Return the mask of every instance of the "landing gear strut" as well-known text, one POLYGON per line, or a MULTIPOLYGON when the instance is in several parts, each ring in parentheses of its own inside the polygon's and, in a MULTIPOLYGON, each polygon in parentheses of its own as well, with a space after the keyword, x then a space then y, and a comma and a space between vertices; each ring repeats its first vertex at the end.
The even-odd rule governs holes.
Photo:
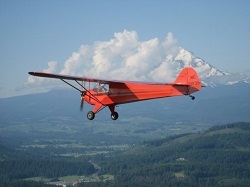
POLYGON ((111 119, 113 120, 117 120, 119 116, 117 112, 113 112, 112 114, 111 112, 111 119))
MULTIPOLYGON (((102 105, 100 105, 99 109, 97 106, 97 108, 95 107, 93 111, 89 111, 87 114, 87 118, 90 120, 93 120, 95 118, 95 114, 100 111, 107 106, 102 107, 104 106, 102 105)), ((115 106, 113 105, 109 105, 111 106, 108 106, 111 112, 111 119, 113 120, 117 120, 119 116, 117 112, 114 111, 115 106)))

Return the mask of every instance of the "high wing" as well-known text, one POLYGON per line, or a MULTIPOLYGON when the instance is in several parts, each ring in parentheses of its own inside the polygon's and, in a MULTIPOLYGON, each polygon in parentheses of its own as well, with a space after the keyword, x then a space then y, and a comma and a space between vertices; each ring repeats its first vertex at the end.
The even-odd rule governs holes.
POLYGON ((53 78, 57 79, 81 81, 94 82, 96 82, 102 84, 106 84, 119 83, 123 84, 124 83, 146 84, 155 85, 166 85, 166 83, 148 82, 133 81, 129 81, 111 80, 99 79, 87 77, 74 76, 58 74, 54 74, 42 72, 29 72, 30 75, 40 77, 53 78))

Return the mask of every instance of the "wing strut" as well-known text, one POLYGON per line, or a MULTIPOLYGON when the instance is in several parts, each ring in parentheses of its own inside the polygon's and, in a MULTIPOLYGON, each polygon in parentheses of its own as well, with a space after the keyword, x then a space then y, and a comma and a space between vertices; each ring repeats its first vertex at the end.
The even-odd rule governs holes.
MULTIPOLYGON (((80 92, 83 92, 81 90, 69 83, 63 79, 61 79, 63 82, 69 85, 80 92)), ((76 81, 79 85, 81 85, 81 87, 82 87, 86 90, 84 87, 76 81)))
POLYGON ((102 105, 104 105, 90 92, 81 84, 76 80, 75 81, 76 83, 82 87, 85 91, 83 91, 71 84, 63 79, 59 79, 61 80, 65 83, 77 90, 82 94, 82 93, 87 92, 91 95, 91 98, 98 102, 102 105))

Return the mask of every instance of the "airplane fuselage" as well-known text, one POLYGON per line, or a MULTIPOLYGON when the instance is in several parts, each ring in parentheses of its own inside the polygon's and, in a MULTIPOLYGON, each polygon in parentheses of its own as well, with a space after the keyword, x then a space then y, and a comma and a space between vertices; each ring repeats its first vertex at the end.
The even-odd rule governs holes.
MULTIPOLYGON (((121 104, 140 101, 152 99, 162 98, 175 96, 188 95, 193 93, 194 92, 200 90, 198 89, 192 89, 190 90, 189 86, 185 86, 185 88, 182 84, 181 86, 173 84, 158 85, 156 84, 150 84, 144 85, 146 84, 126 83, 117 83, 116 85, 112 85, 112 87, 110 87, 108 92, 98 92, 90 89, 88 94, 87 92, 83 99, 90 104, 93 105, 97 105, 95 106, 93 111, 94 113, 98 111, 100 106, 105 106, 121 104), (95 98, 92 97, 94 96, 95 98)), ((201 85, 200 81, 199 83, 195 83, 201 85)))

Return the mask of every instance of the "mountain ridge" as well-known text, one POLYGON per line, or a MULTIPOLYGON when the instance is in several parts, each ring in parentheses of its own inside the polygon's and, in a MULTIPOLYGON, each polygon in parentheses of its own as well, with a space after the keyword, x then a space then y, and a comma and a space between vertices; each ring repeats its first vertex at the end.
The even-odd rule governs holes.
POLYGON ((201 58, 196 56, 191 52, 183 48, 179 47, 177 53, 169 55, 166 60, 170 63, 178 63, 178 68, 176 71, 176 75, 182 68, 187 67, 192 67, 196 70, 202 81, 206 86, 210 86, 213 87, 219 85, 230 85, 235 84, 241 82, 250 83, 250 78, 249 76, 238 73, 231 73, 221 70, 220 70, 208 63, 204 60, 201 58))
MULTIPOLYGON (((242 121, 250 121, 249 110, 250 112, 250 97, 248 93, 250 93, 250 84, 242 82, 234 85, 221 85, 213 88, 209 87, 205 87, 201 91, 194 94, 196 98, 193 102, 189 97, 172 97, 168 98, 145 101, 138 103, 133 103, 122 105, 116 108, 117 112, 121 115, 118 121, 126 119, 132 119, 136 117, 149 118, 164 123, 165 121, 172 122, 202 122, 215 124, 218 123, 222 123, 242 121)), ((80 105, 79 97, 79 93, 73 90, 55 90, 46 93, 34 94, 9 98, 4 98, 0 99, 0 120, 4 125, 4 123, 32 121, 58 118, 72 120, 75 122, 79 123, 79 121, 86 120, 86 113, 93 108, 91 106, 86 104, 82 113, 79 109, 80 105)), ((106 109, 98 113, 96 120, 110 120, 110 112, 106 109)))

